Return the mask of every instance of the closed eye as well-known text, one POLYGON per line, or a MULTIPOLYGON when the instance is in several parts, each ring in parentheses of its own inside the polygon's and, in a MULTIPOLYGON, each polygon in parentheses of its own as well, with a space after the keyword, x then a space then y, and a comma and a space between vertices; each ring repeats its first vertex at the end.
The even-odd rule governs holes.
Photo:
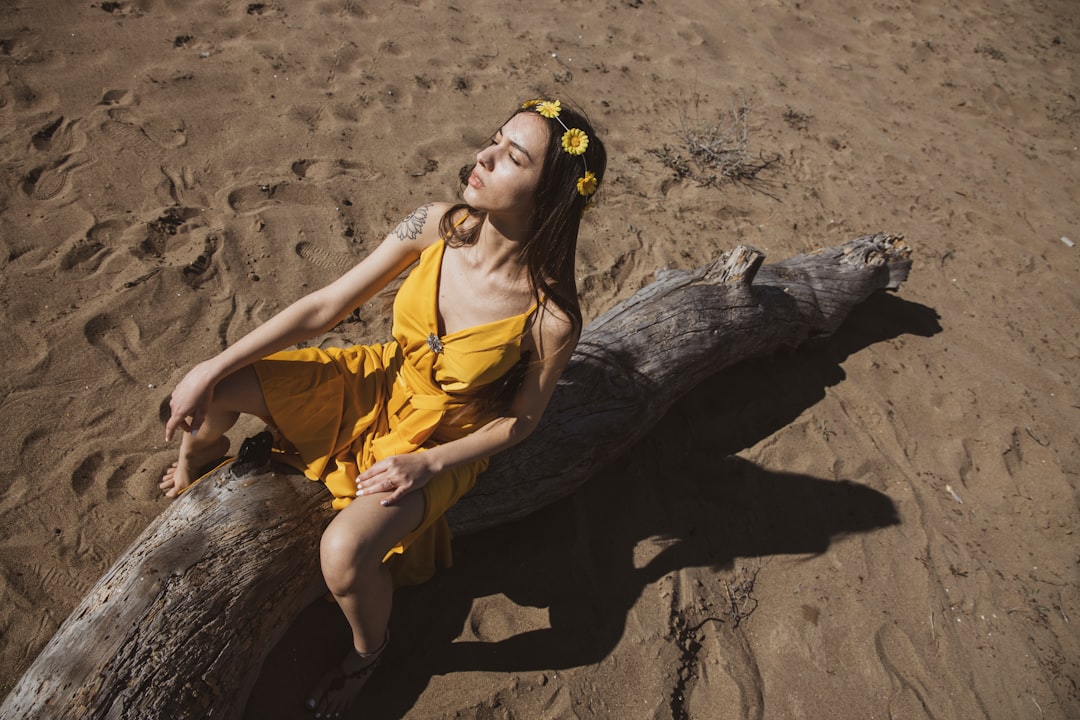
MULTIPOLYGON (((508 152, 508 156, 513 163, 518 166, 522 166, 519 158, 515 156, 514 152, 512 150, 508 152)), ((491 139, 490 144, 493 145, 499 145, 501 141, 501 133, 498 133, 495 137, 491 139)), ((512 145, 513 148, 517 146, 512 145)))

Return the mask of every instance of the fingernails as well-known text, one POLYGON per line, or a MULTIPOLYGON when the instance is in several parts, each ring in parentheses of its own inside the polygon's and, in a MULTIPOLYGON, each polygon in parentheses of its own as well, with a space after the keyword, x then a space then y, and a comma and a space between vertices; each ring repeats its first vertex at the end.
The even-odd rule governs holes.
POLYGON ((381 501, 380 500, 380 504, 385 507, 390 505, 390 503, 389 499, 385 499, 381 501))

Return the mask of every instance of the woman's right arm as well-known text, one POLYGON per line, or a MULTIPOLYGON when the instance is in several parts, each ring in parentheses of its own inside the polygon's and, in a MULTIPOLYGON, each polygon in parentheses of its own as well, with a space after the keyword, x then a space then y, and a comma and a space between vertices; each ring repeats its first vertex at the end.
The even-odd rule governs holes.
POLYGON ((413 263, 424 249, 438 238, 439 219, 449 206, 441 203, 420 207, 401 222, 376 249, 350 270, 332 283, 298 300, 218 354, 192 368, 174 390, 170 401, 171 415, 166 424, 166 442, 171 439, 176 430, 195 432, 201 424, 215 386, 222 378, 268 355, 314 337, 331 329, 343 320, 357 307, 368 300, 413 263))

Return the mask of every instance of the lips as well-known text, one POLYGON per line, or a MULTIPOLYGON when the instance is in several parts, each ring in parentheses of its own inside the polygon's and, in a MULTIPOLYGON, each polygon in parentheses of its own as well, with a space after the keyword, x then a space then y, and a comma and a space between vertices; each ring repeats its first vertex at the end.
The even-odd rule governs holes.
POLYGON ((479 189, 484 187, 483 182, 478 178, 475 171, 469 175, 467 182, 471 187, 479 189))

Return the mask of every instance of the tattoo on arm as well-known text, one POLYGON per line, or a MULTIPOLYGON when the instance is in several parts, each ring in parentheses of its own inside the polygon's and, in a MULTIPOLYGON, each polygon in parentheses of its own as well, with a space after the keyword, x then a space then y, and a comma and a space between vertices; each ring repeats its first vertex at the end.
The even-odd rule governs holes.
POLYGON ((401 241, 414 240, 420 235, 426 222, 428 214, 432 204, 427 204, 417 209, 397 225, 392 234, 401 241))

